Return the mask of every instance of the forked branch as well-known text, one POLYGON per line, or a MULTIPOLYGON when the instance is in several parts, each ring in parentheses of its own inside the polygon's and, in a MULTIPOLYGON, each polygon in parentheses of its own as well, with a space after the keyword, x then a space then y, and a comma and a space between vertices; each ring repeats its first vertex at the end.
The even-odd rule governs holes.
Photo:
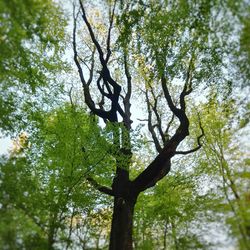
MULTIPOLYGON (((89 89, 89 81, 91 81, 93 76, 92 77, 93 72, 93 68, 91 68, 90 77, 87 83, 84 77, 83 71, 80 63, 78 59, 79 58, 78 55, 76 43, 76 28, 77 20, 79 13, 79 11, 76 15, 75 10, 75 5, 73 5, 73 38, 72 45, 73 43, 74 60, 79 72, 80 80, 81 80, 84 92, 85 101, 88 106, 93 113, 103 118, 104 119, 108 119, 109 115, 110 114, 106 111, 99 109, 98 110, 95 106, 95 104, 91 96, 89 89)), ((93 65, 93 63, 91 67, 95 67, 93 65)))
POLYGON ((152 123, 152 112, 149 98, 148 94, 148 90, 145 91, 145 93, 147 106, 148 116, 148 120, 147 118, 148 124, 148 128, 151 134, 152 138, 154 142, 155 147, 158 153, 160 153, 162 149, 162 148, 156 134, 154 130, 154 127, 152 123))

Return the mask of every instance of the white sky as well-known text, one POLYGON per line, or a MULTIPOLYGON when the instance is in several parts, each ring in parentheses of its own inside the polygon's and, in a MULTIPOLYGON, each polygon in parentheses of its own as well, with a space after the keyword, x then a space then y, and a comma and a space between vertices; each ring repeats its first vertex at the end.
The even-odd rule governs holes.
POLYGON ((10 138, 9 137, 5 137, 5 138, 0 137, 0 155, 5 154, 7 154, 10 149, 12 145, 12 142, 10 138))

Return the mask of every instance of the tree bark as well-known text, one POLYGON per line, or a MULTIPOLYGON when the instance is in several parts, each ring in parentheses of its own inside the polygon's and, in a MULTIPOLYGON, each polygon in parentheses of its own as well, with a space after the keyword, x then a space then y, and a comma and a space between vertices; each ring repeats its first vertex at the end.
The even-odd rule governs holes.
POLYGON ((112 250, 133 250, 132 239, 133 217, 135 202, 121 197, 115 197, 114 200, 114 204, 111 230, 110 241, 109 249, 112 250))

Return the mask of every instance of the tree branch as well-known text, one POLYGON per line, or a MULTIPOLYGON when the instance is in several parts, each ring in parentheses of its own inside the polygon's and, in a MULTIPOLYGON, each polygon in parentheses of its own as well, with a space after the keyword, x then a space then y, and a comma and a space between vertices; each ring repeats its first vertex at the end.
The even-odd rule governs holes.
POLYGON ((85 10, 84 8, 81 0, 79 0, 80 6, 82 13, 82 17, 87 27, 90 34, 90 36, 95 46, 96 47, 99 54, 99 57, 102 65, 106 65, 106 63, 103 56, 103 52, 101 47, 96 38, 95 37, 93 30, 86 16, 85 10))
POLYGON ((113 24, 114 17, 114 13, 117 0, 115 0, 114 5, 112 11, 112 13, 110 19, 110 23, 108 32, 107 43, 107 55, 105 60, 106 62, 107 63, 110 57, 111 53, 110 46, 111 32, 113 24))
POLYGON ((169 121, 164 133, 164 145, 166 145, 166 144, 169 140, 169 131, 172 124, 174 120, 175 115, 173 113, 170 120, 171 121, 169 121))
POLYGON ((129 70, 127 59, 126 51, 124 51, 124 66, 125 74, 127 81, 127 91, 125 97, 123 101, 124 105, 124 111, 125 115, 124 120, 125 126, 129 129, 131 128, 131 124, 132 122, 130 118, 131 118, 131 114, 130 109, 131 105, 130 100, 132 92, 132 84, 131 82, 132 78, 130 73, 129 70))
POLYGON ((173 113, 174 114, 180 119, 181 114, 181 110, 177 108, 174 104, 171 96, 168 89, 167 85, 167 81, 164 75, 163 77, 162 75, 161 79, 161 83, 164 95, 167 102, 168 106, 173 113))
MULTIPOLYGON (((109 92, 109 84, 113 87, 113 91, 109 99, 111 100, 111 109, 110 111, 98 110, 94 110, 97 115, 112 122, 117 122, 118 118, 117 117, 117 113, 119 105, 119 98, 121 90, 121 86, 111 77, 110 72, 107 65, 107 61, 104 58, 104 54, 100 45, 95 36, 92 28, 86 16, 85 10, 84 8, 81 0, 79 0, 82 13, 82 18, 88 29, 91 39, 95 46, 98 52, 100 61, 102 66, 101 75, 105 85, 109 92), (102 115, 105 114, 105 116, 102 115)), ((109 40, 110 38, 107 39, 108 43, 110 42, 109 40)), ((110 33, 111 31, 111 27, 110 28, 110 33)), ((112 27, 112 24, 112 20, 111 25, 112 27)))
POLYGON ((159 95, 157 97, 155 94, 151 85, 152 84, 149 84, 150 90, 154 100, 154 105, 152 105, 152 108, 156 117, 157 122, 156 126, 158 130, 162 140, 163 144, 165 143, 165 138, 162 127, 162 121, 157 109, 157 107, 159 95))
POLYGON ((183 141, 189 134, 189 121, 187 116, 184 110, 178 109, 174 104, 168 90, 165 77, 163 76, 161 79, 162 86, 164 93, 166 99, 169 107, 173 114, 177 116, 180 122, 179 126, 176 130, 174 135, 167 141, 163 148, 156 157, 143 172, 138 175, 131 183, 132 188, 136 191, 133 192, 139 193, 138 194, 148 188, 153 186, 169 172, 171 167, 171 158, 175 155, 176 149, 182 140, 183 141))
POLYGON ((101 192, 107 194, 111 196, 114 196, 113 190, 105 186, 103 186, 97 183, 98 182, 91 177, 89 175, 86 179, 91 183, 91 185, 101 192))
POLYGON ((194 152, 198 150, 202 147, 201 140, 201 138, 205 135, 204 130, 201 123, 200 118, 199 119, 199 125, 202 133, 197 138, 197 142, 198 146, 193 149, 186 151, 176 151, 175 154, 181 154, 186 155, 194 152))
MULTIPOLYGON (((78 55, 76 45, 76 22, 79 11, 76 16, 75 13, 75 7, 73 4, 73 15, 74 21, 73 26, 74 24, 73 31, 73 42, 74 60, 78 69, 79 74, 82 84, 84 92, 85 101, 87 105, 93 113, 104 119, 114 121, 116 118, 114 114, 116 111, 115 107, 116 108, 118 101, 120 90, 121 87, 116 83, 115 84, 113 80, 110 76, 109 72, 103 59, 103 54, 101 48, 99 44, 95 38, 93 31, 86 17, 84 9, 81 1, 79 0, 81 8, 83 14, 82 16, 89 30, 91 37, 91 38, 99 53, 100 57, 100 59, 103 63, 103 67, 107 68, 106 69, 105 72, 106 73, 101 76, 105 78, 103 75, 104 75, 109 78, 109 82, 112 82, 112 86, 114 87, 114 97, 118 92, 118 98, 112 98, 112 107, 110 111, 106 111, 102 109, 97 109, 93 100, 90 93, 89 86, 93 76, 94 61, 92 60, 91 70, 90 73, 90 77, 87 83, 84 77, 82 68, 78 60, 78 55)), ((94 55, 94 51, 92 55, 93 57, 94 55)))
POLYGON ((95 60, 94 58, 96 49, 94 48, 92 53, 91 60, 91 66, 89 70, 89 78, 87 83, 88 87, 91 83, 93 78, 94 68, 95 60))
POLYGON ((202 145, 200 141, 201 139, 204 135, 204 133, 202 134, 198 137, 197 136, 197 140, 198 146, 193 149, 186 151, 176 151, 175 154, 181 154, 186 155, 194 152, 198 150, 202 147, 202 145))
POLYGON ((181 110, 185 111, 186 106, 185 103, 185 96, 189 95, 192 91, 192 74, 193 60, 193 56, 192 56, 189 62, 188 71, 187 69, 187 74, 184 86, 182 91, 180 95, 180 104, 181 110))
POLYGON ((150 105, 151 107, 150 102, 148 94, 148 90, 147 89, 145 93, 147 106, 148 116, 148 128, 151 134, 152 138, 154 142, 155 147, 157 151, 157 152, 161 152, 162 148, 158 139, 154 130, 154 126, 152 124, 152 112, 150 107, 150 105))

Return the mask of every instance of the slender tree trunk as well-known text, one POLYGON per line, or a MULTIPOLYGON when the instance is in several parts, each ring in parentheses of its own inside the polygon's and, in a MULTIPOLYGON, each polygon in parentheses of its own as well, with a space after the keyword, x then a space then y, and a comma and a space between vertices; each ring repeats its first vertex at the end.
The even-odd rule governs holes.
POLYGON ((48 250, 54 250, 54 247, 53 246, 55 241, 54 240, 54 233, 53 229, 51 230, 50 231, 48 237, 48 250))
POLYGON ((172 230, 172 234, 174 241, 174 245, 176 250, 179 250, 179 246, 178 241, 176 235, 176 227, 174 222, 173 221, 172 219, 171 221, 172 230))
POLYGON ((50 215, 50 221, 49 225, 48 240, 47 242, 48 246, 48 250, 54 250, 54 246, 53 246, 55 242, 55 233, 56 235, 55 221, 57 220, 56 216, 57 218, 57 214, 55 211, 55 213, 50 215))
POLYGON ((114 197, 114 205, 111 232, 109 249, 112 250, 133 250, 132 239, 133 216, 134 210, 135 202, 126 200, 125 199, 120 197, 116 197, 115 199, 114 197))
POLYGON ((163 240, 163 250, 166 250, 167 248, 167 238, 168 226, 168 222, 166 219, 164 226, 164 232, 162 233, 164 233, 163 237, 164 235, 163 240))

